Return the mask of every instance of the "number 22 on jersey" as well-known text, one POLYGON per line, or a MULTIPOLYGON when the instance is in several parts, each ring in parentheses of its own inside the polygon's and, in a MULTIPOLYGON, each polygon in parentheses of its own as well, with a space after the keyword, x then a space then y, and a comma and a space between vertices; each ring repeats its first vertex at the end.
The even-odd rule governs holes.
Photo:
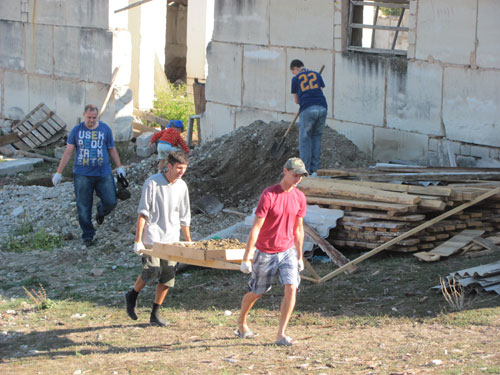
POLYGON ((310 72, 306 74, 302 74, 299 76, 301 91, 303 92, 311 89, 315 89, 319 88, 319 86, 317 82, 317 74, 314 72, 310 72))

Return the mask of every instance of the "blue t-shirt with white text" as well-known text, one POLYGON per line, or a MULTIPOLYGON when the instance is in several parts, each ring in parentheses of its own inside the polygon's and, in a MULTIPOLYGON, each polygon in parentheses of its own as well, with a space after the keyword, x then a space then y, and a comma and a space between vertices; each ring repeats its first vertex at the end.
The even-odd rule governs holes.
POLYGON ((108 149, 114 147, 112 132, 107 124, 100 122, 96 128, 91 130, 82 122, 73 128, 69 134, 67 143, 75 146, 76 150, 76 154, 74 164, 73 173, 86 176, 104 176, 112 173, 109 157, 108 149))

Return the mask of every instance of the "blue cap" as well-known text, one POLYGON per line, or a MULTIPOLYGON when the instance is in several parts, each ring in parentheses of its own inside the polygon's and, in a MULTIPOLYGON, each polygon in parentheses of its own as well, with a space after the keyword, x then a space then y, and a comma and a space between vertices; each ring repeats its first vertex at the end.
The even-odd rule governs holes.
POLYGON ((184 129, 184 125, 182 121, 180 120, 173 120, 172 122, 171 120, 171 124, 173 121, 173 125, 174 127, 179 129, 183 131, 184 129))

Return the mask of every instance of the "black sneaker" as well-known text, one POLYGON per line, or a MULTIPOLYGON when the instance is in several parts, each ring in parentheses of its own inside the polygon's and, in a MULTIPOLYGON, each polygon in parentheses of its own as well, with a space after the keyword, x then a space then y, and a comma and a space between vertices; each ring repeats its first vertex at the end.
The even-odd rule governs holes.
POLYGON ((138 318, 137 314, 136 313, 136 302, 131 295, 132 291, 130 291, 124 294, 126 305, 126 310, 129 317, 133 320, 137 320, 138 318))
POLYGON ((90 247, 94 245, 95 243, 96 242, 92 239, 84 239, 83 241, 86 247, 90 247))
POLYGON ((97 213, 96 214, 96 221, 98 225, 101 225, 104 221, 104 216, 102 216, 97 213))
POLYGON ((157 326, 164 327, 169 325, 169 322, 166 320, 157 315, 151 314, 150 319, 150 324, 154 326, 157 326))

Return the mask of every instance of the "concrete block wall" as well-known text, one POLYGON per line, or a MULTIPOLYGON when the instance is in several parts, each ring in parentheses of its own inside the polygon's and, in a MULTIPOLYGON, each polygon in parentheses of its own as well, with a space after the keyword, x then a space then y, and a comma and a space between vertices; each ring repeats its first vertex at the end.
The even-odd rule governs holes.
POLYGON ((500 125, 500 46, 496 41, 500 31, 498 0, 410 0, 408 24, 408 52, 405 58, 346 51, 349 0, 291 0, 284 3, 279 0, 232 2, 217 0, 215 4, 215 27, 212 41, 208 49, 207 106, 203 137, 209 138, 226 133, 252 120, 293 117, 297 108, 290 94, 291 75, 287 67, 292 58, 301 58, 309 68, 318 70, 325 63, 325 93, 329 106, 327 124, 348 137, 364 151, 380 161, 395 159, 419 161, 435 165, 447 161, 447 150, 452 150, 457 159, 472 163, 481 159, 498 159, 500 140, 497 130, 500 125))
MULTIPOLYGON (((115 0, 36 0, 0 1, 0 118, 6 117, 10 108, 17 107, 26 114, 41 102, 45 103, 66 122, 69 131, 81 117, 85 104, 92 103, 100 106, 103 102, 108 90, 114 66, 113 55, 114 34, 109 28, 109 2, 115 0)), ((113 97, 101 119, 115 128, 115 101, 113 97)), ((128 139, 130 131, 123 128, 123 122, 120 129, 116 129, 115 139, 120 140, 128 139)), ((124 126, 131 128, 131 115, 129 124, 124 126)))

